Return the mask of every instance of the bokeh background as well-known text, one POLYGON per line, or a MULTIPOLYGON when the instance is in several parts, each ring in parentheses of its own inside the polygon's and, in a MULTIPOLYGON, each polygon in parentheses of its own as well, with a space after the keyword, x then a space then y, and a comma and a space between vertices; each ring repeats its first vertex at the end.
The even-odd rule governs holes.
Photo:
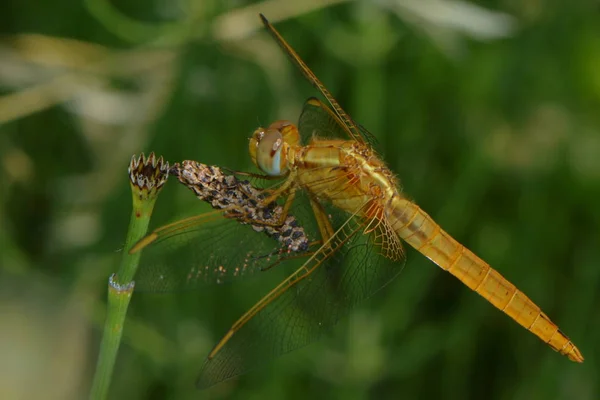
MULTIPOLYGON (((262 28, 256 13, 267 15, 353 117, 377 136, 387 162, 400 178, 405 192, 452 234, 528 294, 580 348, 586 359, 580 366, 559 355, 411 248, 403 275, 340 322, 330 336, 234 380, 199 393, 193 384, 207 353, 234 320, 273 284, 268 282, 215 286, 182 295, 134 295, 112 384, 110 398, 147 399, 178 398, 295 398, 594 399, 600 398, 600 230, 600 10, 596 2, 407 0, 294 2, 196 1, 114 2, 91 0, 54 2, 9 1, 0 15, 0 266, 0 397, 4 399, 85 399, 94 371, 104 314, 107 277, 117 269, 131 208, 127 169, 132 154, 154 151, 171 162, 190 159, 253 172, 247 153, 247 138, 256 126, 277 119, 297 120, 304 98, 318 93, 301 77, 262 28)), ((198 203, 186 188, 169 181, 157 202, 152 227, 199 211, 198 203)))

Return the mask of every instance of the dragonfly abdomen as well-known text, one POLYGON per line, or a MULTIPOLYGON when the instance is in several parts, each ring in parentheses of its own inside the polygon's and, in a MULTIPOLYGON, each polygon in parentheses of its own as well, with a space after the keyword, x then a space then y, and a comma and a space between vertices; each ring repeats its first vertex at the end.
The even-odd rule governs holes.
POLYGON ((467 286, 479 294, 522 326, 537 336, 555 350, 566 356, 573 361, 582 362, 584 358, 575 346, 534 302, 530 300, 527 296, 488 264, 453 238, 446 232, 426 213, 417 205, 405 199, 396 196, 392 202, 392 209, 389 216, 394 230, 400 237, 440 267, 456 277, 467 286))

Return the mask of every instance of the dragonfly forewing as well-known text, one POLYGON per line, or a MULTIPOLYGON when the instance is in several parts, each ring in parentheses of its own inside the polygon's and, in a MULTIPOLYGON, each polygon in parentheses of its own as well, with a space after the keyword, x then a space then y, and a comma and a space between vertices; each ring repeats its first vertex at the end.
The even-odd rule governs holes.
POLYGON ((263 206, 260 201, 266 196, 265 191, 218 168, 193 161, 185 161, 171 168, 171 174, 177 176, 178 180, 195 193, 198 198, 210 204, 216 211, 184 219, 157 229, 135 246, 134 251, 143 250, 140 268, 136 276, 136 289, 155 292, 193 289, 204 284, 223 283, 255 275, 290 258, 297 257, 307 252, 310 244, 307 232, 294 215, 283 215, 283 207, 274 202, 263 206))
POLYGON ((346 131, 346 139, 351 139, 361 143, 365 143, 371 146, 375 146, 377 142, 376 138, 368 131, 359 127, 347 113, 343 109, 325 86, 310 69, 295 51, 285 40, 268 20, 264 15, 260 14, 260 17, 267 30, 289 58, 298 68, 308 81, 326 98, 337 117, 341 123, 340 127, 346 131))

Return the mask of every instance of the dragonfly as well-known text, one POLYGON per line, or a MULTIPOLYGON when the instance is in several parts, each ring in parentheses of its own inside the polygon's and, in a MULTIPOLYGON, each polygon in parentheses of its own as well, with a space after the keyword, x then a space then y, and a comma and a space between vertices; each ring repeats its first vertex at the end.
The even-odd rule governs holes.
MULTIPOLYGON (((295 51, 261 13, 261 21, 270 34, 304 76, 320 93, 327 103, 312 97, 305 102, 297 125, 287 121, 275 121, 266 128, 258 127, 248 143, 251 160, 267 176, 278 181, 273 188, 255 189, 260 193, 258 207, 282 203, 279 221, 269 225, 277 227, 286 219, 289 212, 299 210, 296 204, 300 202, 310 209, 315 234, 318 238, 306 252, 287 251, 286 255, 275 260, 276 265, 287 265, 287 258, 301 259, 300 265, 234 323, 209 354, 196 385, 203 388, 244 373, 262 363, 307 344, 329 329, 354 306, 383 287, 399 274, 405 261, 404 241, 546 343, 554 350, 577 362, 583 362, 584 358, 576 346, 538 306, 497 271, 447 233, 424 211, 401 192, 398 180, 374 148, 375 138, 368 131, 349 116, 295 51)), ((229 270, 238 260, 225 257, 218 260, 229 270)), ((202 232, 202 222, 193 226, 202 232)), ((303 219, 300 224, 309 224, 309 219, 303 219)), ((260 247, 263 252, 272 244, 260 247)), ((177 235, 164 235, 165 240, 177 235)), ((182 231, 189 231, 184 222, 182 231)), ((254 223, 261 224, 260 217, 254 223)))

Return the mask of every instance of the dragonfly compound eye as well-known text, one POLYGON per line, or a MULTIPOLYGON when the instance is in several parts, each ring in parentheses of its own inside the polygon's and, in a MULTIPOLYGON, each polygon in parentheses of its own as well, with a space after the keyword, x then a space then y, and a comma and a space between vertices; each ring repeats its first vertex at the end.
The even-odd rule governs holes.
POLYGON ((260 137, 260 141, 257 140, 256 151, 256 164, 262 171, 272 176, 280 176, 287 173, 286 147, 281 133, 279 130, 270 128, 260 137))
POLYGON ((269 126, 269 130, 274 129, 282 133, 283 141, 292 146, 296 146, 300 144, 300 139, 298 130, 296 126, 292 122, 285 120, 279 120, 274 122, 269 126))
POLYGON ((259 144, 262 140, 265 134, 265 132, 264 128, 260 127, 254 131, 252 136, 249 141, 249 151, 251 159, 253 163, 254 164, 258 166, 257 161, 257 149, 259 144))

